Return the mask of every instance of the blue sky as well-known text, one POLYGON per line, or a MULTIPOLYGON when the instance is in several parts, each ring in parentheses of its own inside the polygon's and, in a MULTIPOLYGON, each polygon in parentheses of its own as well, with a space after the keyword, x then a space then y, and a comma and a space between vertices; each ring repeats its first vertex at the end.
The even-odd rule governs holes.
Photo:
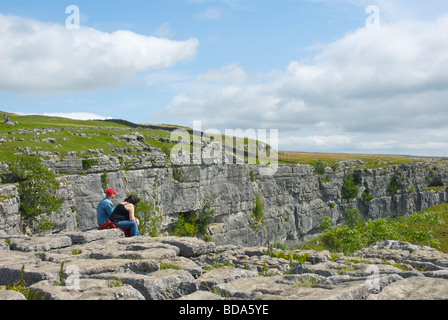
POLYGON ((235 0, 69 1, 53 0, 31 1, 0 1, 0 110, 22 113, 47 114, 62 114, 73 117, 86 117, 85 113, 101 117, 121 118, 140 123, 169 123, 191 126, 194 120, 202 120, 202 129, 279 129, 279 149, 284 150, 319 152, 351 152, 448 156, 447 128, 448 114, 448 35, 448 2, 440 0, 419 1, 413 0, 235 0), (65 26, 67 17, 66 8, 74 4, 80 9, 80 30, 68 30, 65 26), (378 28, 368 28, 365 21, 373 14, 365 12, 370 4, 379 9, 378 28))

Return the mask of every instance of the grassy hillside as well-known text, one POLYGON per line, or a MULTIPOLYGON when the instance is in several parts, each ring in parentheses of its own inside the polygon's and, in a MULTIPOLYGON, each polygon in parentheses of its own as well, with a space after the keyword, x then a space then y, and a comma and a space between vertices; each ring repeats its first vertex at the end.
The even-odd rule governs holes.
MULTIPOLYGON (((95 154, 89 152, 89 149, 103 149, 105 154, 113 154, 110 150, 118 148, 126 148, 130 146, 126 141, 118 138, 118 136, 136 132, 137 130, 126 125, 111 122, 97 121, 74 120, 65 118, 30 115, 24 116, 13 114, 8 114, 11 120, 20 124, 11 126, 1 123, 0 128, 0 161, 5 162, 13 159, 14 154, 26 148, 31 152, 47 152, 58 155, 62 158, 69 152, 74 151, 81 151, 84 157, 88 157, 95 154)), ((170 138, 170 132, 162 130, 139 129, 138 132, 144 136, 146 141, 150 146, 160 148, 166 145, 164 148, 171 148, 175 143, 164 143, 159 140, 161 138, 170 138)))
MULTIPOLYGON (((172 135, 169 130, 149 128, 140 128, 136 129, 125 121, 121 123, 97 121, 74 120, 66 118, 31 115, 22 115, 7 113, 11 120, 20 124, 13 126, 5 125, 2 120, 0 127, 0 162, 6 162, 14 159, 14 154, 24 150, 31 152, 37 152, 53 154, 62 158, 66 156, 68 152, 76 151, 83 157, 96 156, 88 149, 103 149, 104 154, 114 154, 111 150, 118 148, 126 148, 130 145, 118 136, 137 132, 144 136, 146 144, 152 147, 161 148, 167 155, 176 143, 166 141, 172 135)), ((280 151, 277 156, 280 164, 313 164, 319 160, 330 166, 339 161, 346 160, 361 160, 371 167, 380 166, 386 164, 398 164, 421 160, 404 156, 376 155, 314 153, 288 152, 280 151)), ((243 148, 246 153, 245 158, 255 153, 256 148, 250 146, 254 141, 246 139, 243 148)), ((170 128, 176 127, 171 125, 160 125, 170 128)), ((226 136, 222 136, 222 142, 226 140, 226 136)), ((6 114, 0 111, 0 115, 6 114)), ((184 127, 178 127, 184 129, 189 129, 184 127)))

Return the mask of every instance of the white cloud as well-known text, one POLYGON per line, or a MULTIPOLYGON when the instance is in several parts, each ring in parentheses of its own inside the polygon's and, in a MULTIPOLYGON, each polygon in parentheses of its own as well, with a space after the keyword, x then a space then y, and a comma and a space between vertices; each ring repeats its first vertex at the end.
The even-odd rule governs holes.
POLYGON ((225 83, 236 84, 242 84, 247 82, 249 78, 248 74, 237 64, 231 64, 218 69, 208 70, 205 74, 201 74, 197 77, 198 81, 206 82, 210 81, 211 82, 225 83))
POLYGON ((405 21, 393 24, 383 24, 379 30, 360 29, 328 45, 310 63, 292 61, 283 72, 275 72, 238 82, 238 77, 231 78, 232 70, 245 75, 244 69, 236 65, 224 67, 199 76, 196 80, 227 80, 205 90, 192 90, 188 93, 178 95, 158 114, 183 121, 202 120, 205 126, 221 129, 228 128, 278 128, 283 139, 283 149, 294 150, 299 144, 311 151, 339 145, 350 151, 425 154, 437 155, 447 152, 441 149, 445 144, 446 136, 437 136, 434 132, 445 129, 448 118, 446 103, 448 96, 448 33, 441 30, 448 30, 448 14, 434 21, 405 21), (283 137, 297 136, 296 140, 283 137), (427 143, 427 148, 416 147, 427 143))
POLYGON ((222 9, 215 7, 209 7, 209 8, 202 12, 198 14, 197 13, 197 18, 198 18, 202 20, 216 20, 220 18, 222 14, 222 9))
POLYGON ((174 36, 174 32, 171 29, 170 24, 171 23, 167 22, 158 27, 154 33, 155 36, 159 37, 170 38, 174 36))
POLYGON ((0 90, 24 93, 47 93, 89 90, 113 86, 135 73, 170 67, 181 61, 192 59, 196 55, 198 40, 193 38, 183 41, 176 41, 138 34, 128 31, 121 30, 111 33, 107 33, 91 28, 83 27, 79 30, 69 30, 61 25, 14 17, 0 14, 0 82, 0 90))

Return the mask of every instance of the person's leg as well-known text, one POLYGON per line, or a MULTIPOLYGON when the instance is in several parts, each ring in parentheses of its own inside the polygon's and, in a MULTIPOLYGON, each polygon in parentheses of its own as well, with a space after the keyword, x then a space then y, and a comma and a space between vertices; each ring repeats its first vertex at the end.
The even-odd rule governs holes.
POLYGON ((134 221, 121 221, 114 223, 116 227, 127 230, 130 230, 131 236, 131 237, 136 236, 140 236, 138 229, 137 223, 134 221))

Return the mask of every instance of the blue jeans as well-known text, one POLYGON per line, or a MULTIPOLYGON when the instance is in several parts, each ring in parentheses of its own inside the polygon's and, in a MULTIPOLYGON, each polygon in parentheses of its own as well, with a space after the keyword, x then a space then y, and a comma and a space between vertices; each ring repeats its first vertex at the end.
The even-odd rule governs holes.
POLYGON ((134 221, 126 220, 128 221, 124 221, 114 222, 115 226, 122 229, 126 230, 130 230, 131 236, 132 237, 136 236, 140 236, 137 223, 134 221))

